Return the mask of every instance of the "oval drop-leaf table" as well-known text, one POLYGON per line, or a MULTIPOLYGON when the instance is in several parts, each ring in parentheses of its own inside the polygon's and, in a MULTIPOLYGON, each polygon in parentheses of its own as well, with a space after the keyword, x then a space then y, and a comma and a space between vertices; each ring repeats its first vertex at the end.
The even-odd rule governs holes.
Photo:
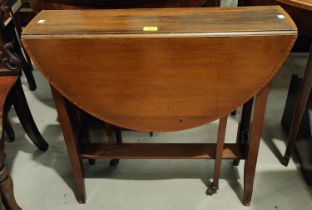
POLYGON ((83 175, 81 158, 141 158, 216 159, 214 182, 212 188, 217 190, 221 158, 233 159, 238 158, 246 159, 243 203, 247 206, 250 202, 256 162, 268 88, 268 84, 289 53, 296 38, 296 27, 285 11, 277 6, 267 7, 225 8, 139 9, 119 10, 89 10, 41 11, 24 30, 22 40, 31 57, 51 85, 55 101, 73 169, 77 189, 76 195, 79 202, 85 202, 83 175), (77 140, 77 136, 71 113, 74 106, 112 125, 140 131, 176 131, 196 127, 221 118, 219 128, 217 144, 87 144, 77 140), (246 152, 242 152, 240 146, 235 144, 224 144, 224 136, 227 114, 242 105, 256 96, 253 119, 250 131, 249 143, 245 145, 246 152))

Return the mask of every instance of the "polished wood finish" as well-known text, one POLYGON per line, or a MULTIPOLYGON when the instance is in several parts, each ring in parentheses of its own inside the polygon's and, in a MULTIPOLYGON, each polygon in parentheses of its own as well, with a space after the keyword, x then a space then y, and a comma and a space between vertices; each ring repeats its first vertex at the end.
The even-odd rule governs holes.
MULTIPOLYGON (((128 159, 190 159, 216 159, 216 144, 196 143, 186 143, 182 144, 176 143, 165 143, 137 144, 133 143, 113 144, 103 144, 98 143, 94 144, 82 144, 80 157, 86 159, 109 159, 113 158, 128 159)), ((232 159, 236 157, 241 157, 239 148, 234 144, 225 144, 222 154, 222 159, 232 159)))
MULTIPOLYGON (((303 79, 301 83, 300 87, 293 117, 286 149, 282 163, 283 165, 287 166, 289 162, 291 155, 293 151, 297 135, 306 106, 311 91, 312 85, 312 45, 310 51, 310 55, 307 64, 303 79)), ((299 34, 302 34, 307 36, 312 37, 312 0, 278 0, 283 7, 290 15, 294 20, 298 27, 299 34)))
POLYGON ((298 28, 298 31, 299 35, 304 35, 310 37, 312 37, 312 26, 311 22, 312 16, 312 7, 311 0, 300 0, 295 1, 287 0, 277 0, 280 4, 288 13, 292 18, 296 24, 298 28))
POLYGON ((23 40, 52 39, 71 38, 78 35, 85 35, 77 38, 82 38, 95 37, 100 38, 121 37, 125 35, 130 38, 141 37, 147 38, 160 37, 188 37, 193 35, 208 37, 225 37, 230 35, 235 36, 269 34, 294 34, 296 27, 286 12, 277 6, 270 6, 266 7, 219 8, 188 8, 138 9, 116 10, 46 10, 39 13, 29 24, 23 31, 23 40), (157 31, 144 31, 143 26, 157 26, 157 31), (286 19, 279 19, 276 15, 284 15, 286 19), (43 24, 38 23, 39 20, 46 20, 43 24))
POLYGON ((311 18, 311 15, 309 11, 303 8, 311 7, 311 0, 279 0, 281 1, 275 0, 239 0, 239 6, 249 6, 272 5, 279 5, 283 7, 292 18, 295 22, 298 27, 299 33, 299 35, 294 47, 291 51, 298 52, 307 52, 309 51, 309 47, 312 42, 312 24, 308 22, 311 18), (292 6, 295 5, 297 6, 292 6))
POLYGON ((35 63, 50 83, 73 170, 76 186, 75 194, 79 202, 85 202, 82 159, 117 158, 157 158, 216 159, 214 182, 217 187, 222 158, 234 159, 246 157, 244 202, 245 206, 250 203, 261 129, 263 121, 268 84, 287 56, 296 38, 296 27, 287 14, 278 6, 271 7, 196 9, 150 9, 85 11, 43 11, 24 29, 23 42, 35 63), (208 123, 221 117, 217 144, 116 144, 116 139, 111 126, 118 126, 136 130, 151 131, 174 131, 190 128, 208 123), (226 115, 256 96, 255 112, 245 154, 240 151, 241 145, 224 144, 226 115), (109 144, 95 144, 85 143, 75 125, 75 116, 74 111, 80 109, 109 124, 109 144))
POLYGON ((278 7, 254 7, 250 8, 228 9, 164 9, 104 11, 43 11, 24 29, 23 42, 38 67, 54 87, 73 103, 83 110, 102 120, 118 126, 135 130, 150 131, 165 131, 185 129, 198 126, 221 117, 249 99, 271 79, 287 55, 296 37, 295 27, 285 12, 278 7), (155 26, 159 28, 157 32, 142 32, 143 26, 155 26), (224 87, 234 83, 239 85, 223 91, 224 87), (43 25, 36 22, 41 19, 47 20, 43 25), (284 15, 286 19, 277 19, 278 14, 284 15), (243 79, 232 75, 246 75, 243 79), (76 75, 77 69, 83 70, 76 75), (151 58, 147 64, 145 58, 151 58), (78 85, 76 80, 84 82, 78 85), (60 20, 64 24, 57 24, 60 20), (220 52, 221 56, 214 52, 220 52), (245 78, 249 78, 247 83, 245 78))
MULTIPOLYGON (((52 1, 48 0, 26 0, 27 3, 23 2, 23 7, 18 15, 22 18, 23 22, 28 22, 34 17, 33 12, 34 11, 38 12, 42 10, 49 10, 62 9, 66 10, 71 9, 81 9, 116 8, 144 8, 151 7, 149 8, 162 7, 197 7, 216 6, 220 6, 220 0, 142 0, 86 0, 56 0, 52 1)), ((150 132, 151 137, 154 132, 150 132)))
POLYGON ((9 92, 14 85, 18 79, 18 76, 1 76, 0 79, 0 192, 2 198, 1 200, 7 209, 15 210, 19 210, 21 209, 18 205, 15 199, 13 191, 13 183, 5 165, 4 140, 3 123, 4 115, 3 117, 6 99, 9 92))
POLYGON ((63 132, 64 137, 68 154, 70 159, 73 170, 74 178, 76 189, 75 191, 76 197, 79 203, 85 203, 85 187, 83 179, 84 175, 83 170, 83 166, 78 154, 80 153, 79 149, 79 145, 77 134, 73 125, 72 116, 70 116, 70 112, 68 109, 68 104, 65 98, 61 95, 51 86, 53 96, 57 110, 61 127, 63 132))

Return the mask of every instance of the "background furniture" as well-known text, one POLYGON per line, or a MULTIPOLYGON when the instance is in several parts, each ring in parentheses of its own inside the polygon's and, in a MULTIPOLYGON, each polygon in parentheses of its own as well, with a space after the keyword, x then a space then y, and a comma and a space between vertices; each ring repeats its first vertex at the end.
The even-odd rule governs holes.
POLYGON ((239 5, 250 6, 261 6, 274 5, 276 4, 276 0, 238 0, 239 5))
MULTIPOLYGON (((299 33, 298 35, 298 39, 297 39, 295 44, 292 50, 294 52, 309 52, 311 43, 312 43, 312 37, 308 35, 302 34, 304 33, 299 33)), ((277 5, 279 4, 285 7, 285 4, 281 4, 278 0, 239 0, 238 3, 241 6, 254 6, 273 5, 277 5)), ((309 1, 310 0, 306 0, 300 1, 300 0, 296 2, 304 2, 308 3, 309 1)), ((287 12, 290 12, 289 8, 288 10, 287 8, 287 12)), ((299 12, 303 15, 303 11, 299 12)))
MULTIPOLYGON (((28 55, 21 44, 20 39, 20 34, 21 32, 19 27, 15 27, 16 19, 15 14, 12 8, 20 8, 19 5, 14 7, 18 1, 6 1, 1 5, 0 16, 0 57, 1 61, 6 68, 10 71, 11 70, 17 72, 21 74, 22 71, 29 72, 24 74, 30 76, 31 80, 28 80, 30 87, 35 88, 35 83, 31 72, 32 70, 32 65, 30 59, 28 55)), ((7 117, 7 114, 13 104, 17 114, 20 120, 23 127, 30 138, 36 146, 42 150, 46 150, 48 146, 42 137, 37 128, 33 120, 23 92, 19 78, 12 94, 13 96, 8 100, 7 100, 3 115, 4 131, 9 138, 14 139, 14 133, 7 117)), ((2 75, 6 75, 8 73, 3 73, 2 75)), ((7 72, 7 70, 3 71, 7 72)))
POLYGON ((22 4, 21 0, 14 0, 10 1, 6 0, 1 2, 3 17, 0 22, 3 22, 3 30, 5 27, 5 33, 4 31, 1 35, 1 39, 5 41, 6 42, 13 42, 14 46, 14 50, 11 46, 5 46, 7 47, 11 47, 13 51, 19 55, 19 58, 22 62, 21 68, 26 77, 27 81, 28 81, 29 87, 32 91, 36 89, 36 84, 34 78, 32 74, 33 69, 32 66, 30 59, 27 53, 24 49, 20 41, 21 31, 22 31, 19 19, 18 18, 18 13, 22 6, 22 4))
POLYGON ((39 132, 33 119, 30 111, 21 85, 20 76, 20 70, 12 70, 5 67, 1 65, 0 68, 0 190, 2 201, 6 209, 16 210, 21 208, 18 205, 15 200, 13 192, 13 185, 12 180, 9 175, 5 165, 4 140, 4 132, 6 124, 3 120, 7 119, 7 115, 12 105, 13 105, 20 121, 23 127, 30 139, 39 149, 43 151, 47 150, 48 145, 43 138, 39 132))
POLYGON ((32 8, 36 13, 44 9, 71 9, 104 8, 131 8, 164 7, 190 7, 213 6, 220 6, 220 0, 30 0, 30 4, 32 8))
MULTIPOLYGON (((10 62, 14 63, 14 66, 8 66, 9 69, 20 69, 25 75, 29 85, 30 90, 36 90, 36 84, 32 73, 33 69, 31 61, 27 53, 24 49, 21 43, 20 38, 22 29, 19 20, 18 15, 21 8, 22 4, 21 0, 13 0, 11 1, 2 1, 1 4, 2 9, 1 18, 1 30, 0 39, 2 43, 2 53, 1 57, 2 61, 6 63, 6 65, 10 65, 10 62), (11 61, 9 62, 5 61, 9 57, 11 57, 11 61), (18 66, 16 65, 18 62, 18 66)), ((14 131, 11 126, 8 117, 4 121, 4 131, 8 140, 13 141, 15 137, 14 131)))
MULTIPOLYGON (((298 29, 299 36, 312 38, 312 0, 266 0, 262 1, 254 0, 240 0, 239 4, 244 6, 249 5, 255 6, 260 5, 265 5, 278 4, 282 6, 292 18, 297 25, 298 29)), ((303 41, 305 49, 310 49, 310 55, 305 72, 302 83, 300 88, 291 126, 288 140, 286 149, 283 160, 281 160, 281 163, 286 166, 288 165, 290 157, 292 153, 294 148, 297 135, 303 114, 310 94, 312 83, 312 74, 311 76, 312 61, 311 56, 312 52, 310 44, 310 41, 303 41)), ((306 146, 302 146, 303 151, 298 153, 302 153, 301 157, 304 170, 303 169, 303 173, 309 173, 309 176, 312 177, 311 164, 311 158, 310 151, 303 148, 310 148, 311 143, 308 141, 306 141, 306 146)))
MULTIPOLYGON (((312 83, 312 48, 310 54, 305 72, 299 92, 295 110, 291 128, 290 130, 288 142, 284 157, 283 164, 287 166, 289 162, 290 157, 293 150, 298 131, 303 114, 311 91, 312 83)), ((284 9, 288 12, 295 22, 298 27, 298 32, 305 35, 312 37, 312 0, 279 0, 284 9)), ((311 153, 302 156, 306 156, 311 157, 311 153)), ((310 157, 306 159, 311 160, 310 157)), ((308 145, 310 145, 309 142, 307 141, 308 145)), ((304 153, 306 151, 301 151, 304 153)))
POLYGON ((29 57, 25 56, 28 54, 23 54, 23 49, 19 39, 20 31, 15 25, 16 21, 15 13, 12 9, 16 2, 3 1, 1 2, 0 17, 0 57, 1 61, 0 70, 0 190, 2 201, 6 209, 18 210, 20 208, 15 200, 13 192, 13 184, 4 163, 5 159, 4 146, 4 134, 14 140, 14 133, 8 119, 8 112, 13 105, 20 121, 23 127, 30 139, 40 150, 44 151, 49 147, 39 132, 33 119, 24 94, 20 79, 22 69, 23 70, 28 79, 29 84, 32 89, 36 87, 31 72, 31 65, 29 57))
POLYGON ((16 202, 14 197, 13 190, 13 183, 11 178, 5 165, 4 141, 3 134, 3 111, 5 104, 5 100, 11 88, 13 87, 17 80, 19 75, 19 72, 9 70, 1 68, 0 71, 0 196, 0 206, 3 202, 3 205, 8 209, 12 209, 16 210, 21 209, 16 202))
POLYGON ((216 159, 213 190, 219 178, 221 159, 245 159, 245 172, 243 204, 249 205, 251 198, 262 125, 269 82, 275 74, 287 56, 296 38, 296 27, 286 13, 279 7, 256 7, 233 9, 203 9, 198 8, 186 9, 106 10, 43 11, 36 16, 23 32, 23 42, 35 63, 51 85, 54 97, 73 170, 76 187, 75 193, 78 202, 85 202, 84 178, 81 159, 119 158, 134 159, 146 158, 151 159, 165 158, 190 159, 216 159), (119 127, 143 131, 172 131, 185 129, 201 125, 221 118, 217 144, 93 144, 82 139, 77 128, 76 112, 78 108, 106 122, 119 127), (236 144, 223 144, 226 115, 249 100, 256 96, 253 119, 250 128, 249 139, 244 145, 236 144))

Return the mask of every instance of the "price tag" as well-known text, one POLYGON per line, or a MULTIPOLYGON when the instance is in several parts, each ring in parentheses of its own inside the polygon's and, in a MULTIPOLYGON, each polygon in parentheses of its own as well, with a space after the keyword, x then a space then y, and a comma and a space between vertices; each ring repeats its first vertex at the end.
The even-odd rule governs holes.
POLYGON ((156 26, 144 26, 143 29, 143 31, 149 32, 153 32, 158 31, 158 27, 156 26))

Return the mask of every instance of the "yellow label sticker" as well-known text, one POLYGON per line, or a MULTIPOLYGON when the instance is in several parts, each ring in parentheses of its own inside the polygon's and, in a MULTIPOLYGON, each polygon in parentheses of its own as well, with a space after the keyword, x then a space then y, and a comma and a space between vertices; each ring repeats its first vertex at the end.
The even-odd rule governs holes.
POLYGON ((147 31, 151 32, 158 31, 158 27, 156 26, 144 26, 143 29, 143 31, 147 31))

